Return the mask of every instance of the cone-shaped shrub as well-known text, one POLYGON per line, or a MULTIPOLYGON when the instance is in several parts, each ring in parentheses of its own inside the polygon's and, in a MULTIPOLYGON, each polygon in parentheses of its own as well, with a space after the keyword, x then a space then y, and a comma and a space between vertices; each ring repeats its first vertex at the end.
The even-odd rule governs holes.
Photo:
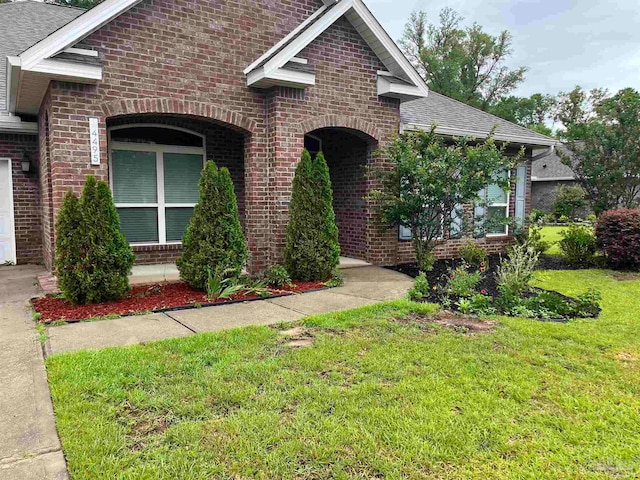
POLYGON ((85 298, 81 272, 81 260, 82 239, 80 232, 82 220, 82 212, 79 199, 70 189, 64 196, 63 203, 58 215, 56 225, 56 250, 55 267, 59 288, 67 299, 74 303, 80 303, 85 298))
POLYGON ((183 239, 183 252, 177 263, 181 278, 195 289, 206 290, 209 270, 219 272, 226 276, 239 276, 245 264, 247 256, 247 248, 239 217, 237 201, 232 180, 228 169, 217 167, 214 162, 208 161, 204 169, 200 181, 200 199, 195 209, 183 239))
POLYGON ((293 279, 304 281, 326 281, 334 269, 339 263, 340 247, 338 241, 338 234, 333 207, 333 197, 328 167, 322 152, 312 159, 308 151, 304 150, 293 181, 291 202, 289 209, 290 218, 286 236, 285 259, 285 267, 293 279))
POLYGON ((58 219, 58 238, 56 242, 57 273, 60 278, 60 287, 65 297, 74 303, 97 303, 114 300, 124 297, 129 291, 128 276, 135 258, 131 248, 120 229, 119 217, 108 185, 102 181, 98 181, 92 176, 88 176, 80 202, 68 193, 58 219))

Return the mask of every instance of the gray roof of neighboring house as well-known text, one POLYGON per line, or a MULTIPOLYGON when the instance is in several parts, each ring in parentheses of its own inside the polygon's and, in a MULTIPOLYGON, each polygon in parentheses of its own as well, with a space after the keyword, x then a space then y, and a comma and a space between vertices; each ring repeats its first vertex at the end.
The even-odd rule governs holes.
POLYGON ((530 145, 554 145, 557 140, 537 133, 508 121, 438 93, 430 91, 428 97, 401 104, 401 120, 404 125, 418 125, 429 128, 433 123, 437 124, 436 132, 444 135, 461 136, 465 135, 469 136, 486 137, 496 125, 495 138, 499 140, 530 145))
MULTIPOLYGON (((554 152, 533 161, 532 166, 532 181, 550 181, 571 180, 575 180, 575 175, 571 168, 563 164, 561 157, 557 154, 557 150, 552 151, 554 152)), ((568 154, 568 150, 560 143, 555 149, 562 149, 562 151, 568 154)))
POLYGON ((23 1, 11 3, 0 4, 0 111, 6 110, 7 66, 6 57, 19 54, 82 14, 86 11, 80 8, 68 7, 34 1, 23 1))

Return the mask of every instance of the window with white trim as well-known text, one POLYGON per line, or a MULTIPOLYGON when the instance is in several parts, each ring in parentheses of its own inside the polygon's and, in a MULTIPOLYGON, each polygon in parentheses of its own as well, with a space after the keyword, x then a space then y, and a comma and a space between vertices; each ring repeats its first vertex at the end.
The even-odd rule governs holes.
MULTIPOLYGON (((508 235, 508 227, 507 222, 509 215, 510 192, 503 189, 498 183, 489 185, 484 191, 486 195, 487 215, 487 219, 488 223, 486 231, 487 236, 508 235)), ((498 179, 506 181, 509 177, 509 171, 503 171, 498 175, 498 179)))
POLYGON ((205 158, 204 137, 176 127, 137 125, 136 126, 116 127, 111 131, 110 152, 110 182, 123 233, 131 244, 148 245, 180 244, 199 197, 198 185, 205 158))

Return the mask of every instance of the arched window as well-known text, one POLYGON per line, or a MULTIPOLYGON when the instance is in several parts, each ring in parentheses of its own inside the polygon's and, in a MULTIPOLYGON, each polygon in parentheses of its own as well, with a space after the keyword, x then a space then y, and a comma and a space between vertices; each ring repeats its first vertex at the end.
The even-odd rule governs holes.
POLYGON ((130 243, 139 245, 180 243, 199 197, 198 184, 205 157, 204 136, 177 127, 161 125, 128 125, 111 128, 109 145, 110 161, 110 181, 123 232, 130 243))

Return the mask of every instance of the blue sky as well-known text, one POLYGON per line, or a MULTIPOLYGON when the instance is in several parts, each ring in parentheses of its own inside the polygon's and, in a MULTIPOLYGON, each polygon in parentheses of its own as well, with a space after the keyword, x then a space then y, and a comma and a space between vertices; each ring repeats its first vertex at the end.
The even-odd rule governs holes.
POLYGON ((538 92, 554 94, 560 91, 569 91, 577 84, 586 88, 605 87, 613 91, 630 86, 640 91, 640 0, 394 0, 364 0, 395 41, 400 38, 406 21, 413 10, 425 10, 432 20, 437 21, 438 12, 445 6, 453 8, 465 17, 465 23, 477 22, 494 35, 505 29, 509 30, 514 37, 513 46, 514 52, 509 66, 528 66, 527 81, 515 92, 520 95, 528 95, 538 92))

